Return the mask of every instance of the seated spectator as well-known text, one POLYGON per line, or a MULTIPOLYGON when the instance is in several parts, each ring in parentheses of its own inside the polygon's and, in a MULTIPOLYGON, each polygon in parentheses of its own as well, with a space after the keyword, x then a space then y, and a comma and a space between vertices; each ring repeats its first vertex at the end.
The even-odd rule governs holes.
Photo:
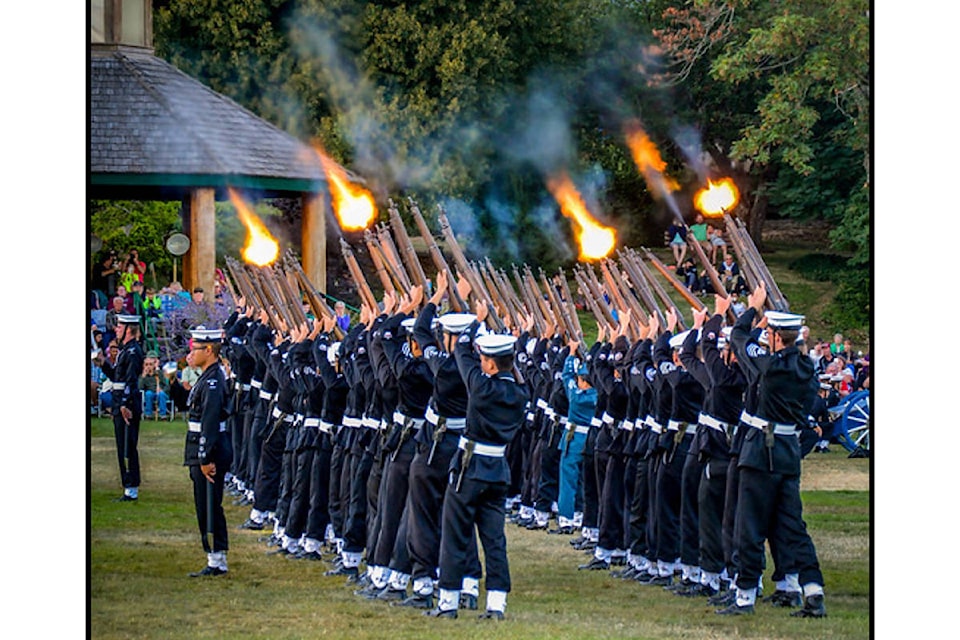
POLYGON ((134 306, 134 301, 129 289, 128 289, 123 285, 118 285, 115 297, 120 297, 123 303, 123 314, 130 315, 136 314, 136 310, 134 306))
POLYGON ((842 333, 836 333, 833 338, 833 341, 830 345, 830 350, 832 354, 836 356, 844 354, 844 339, 842 333))
POLYGON ((708 235, 708 225, 705 221, 703 215, 697 213, 694 225, 690 225, 690 231, 695 239, 701 246, 706 256, 711 255, 711 247, 708 235))
POLYGON ((195 383, 202 373, 202 369, 192 364, 191 352, 188 352, 186 361, 187 365, 179 373, 180 383, 186 391, 190 391, 195 383))
POLYGON ((98 404, 100 397, 101 386, 107 379, 106 375, 97 363, 97 359, 102 352, 98 347, 91 352, 90 396, 89 400, 91 414, 96 415, 98 412, 98 404))
POLYGON ((348 332, 350 325, 350 318, 346 311, 345 302, 338 300, 334 306, 337 324, 344 333, 348 332))
MULTIPOLYGON (((114 384, 119 384, 105 376, 105 379, 101 381, 98 393, 98 398, 102 414, 106 416, 112 416, 112 394, 114 384)), ((105 356, 102 352, 98 354, 98 367, 102 368, 101 364, 105 358, 112 365, 116 365, 119 354, 119 346, 116 340, 111 340, 108 344, 105 356)))
POLYGON ((139 379, 138 384, 139 389, 144 392, 143 418, 152 419, 155 415, 161 419, 167 418, 168 405, 170 390, 170 384, 168 378, 159 370, 159 360, 156 352, 150 351, 145 355, 143 372, 139 379))
POLYGON ((718 252, 722 251, 722 260, 725 260, 728 254, 727 251, 727 245, 723 237, 723 231, 720 229, 712 226, 708 226, 708 236, 710 247, 710 258, 711 264, 717 265, 717 256, 718 252))
POLYGON ((682 264, 678 266, 675 273, 678 279, 682 281, 689 290, 694 291, 698 283, 698 276, 696 267, 692 259, 687 258, 682 264))
POLYGON ((746 305, 739 297, 738 293, 734 291, 729 293, 731 299, 731 303, 730 308, 732 310, 736 317, 738 317, 744 313, 747 309, 746 305))
POLYGON ((718 274, 723 285, 727 293, 735 292, 742 295, 747 289, 745 281, 741 274, 738 264, 734 260, 733 255, 728 253, 725 257, 718 274))
POLYGON ((687 231, 686 227, 675 223, 670 225, 668 231, 669 243, 673 252, 676 265, 681 265, 686 255, 687 249, 686 241, 687 231))
POLYGON ((203 288, 198 286, 193 289, 192 297, 192 301, 196 304, 201 305, 204 303, 204 297, 205 293, 203 288))
POLYGON ((126 315, 127 313, 124 307, 125 302, 124 297, 117 295, 112 300, 112 304, 105 317, 105 323, 107 335, 112 337, 115 333, 115 330, 118 323, 117 318, 118 315, 126 315))

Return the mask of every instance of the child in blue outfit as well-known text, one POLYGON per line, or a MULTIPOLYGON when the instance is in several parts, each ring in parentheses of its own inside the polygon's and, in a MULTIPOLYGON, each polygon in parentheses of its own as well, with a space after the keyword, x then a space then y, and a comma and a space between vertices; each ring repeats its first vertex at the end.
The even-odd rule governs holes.
MULTIPOLYGON (((567 431, 558 446, 561 451, 558 506, 558 528, 563 532, 572 533, 574 525, 574 511, 575 499, 581 483, 581 467, 584 449, 591 421, 595 414, 598 394, 589 379, 589 371, 586 365, 573 355, 567 355, 562 372, 562 378, 569 403, 567 431)), ((580 343, 572 340, 569 344, 571 354, 575 352, 580 343)))

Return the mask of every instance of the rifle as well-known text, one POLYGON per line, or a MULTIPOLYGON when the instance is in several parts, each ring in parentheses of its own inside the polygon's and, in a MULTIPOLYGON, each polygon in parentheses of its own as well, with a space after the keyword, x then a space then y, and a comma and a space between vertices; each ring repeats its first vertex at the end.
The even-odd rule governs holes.
POLYGON ((427 290, 427 278, 397 209, 391 198, 388 207, 391 226, 397 239, 400 255, 406 267, 408 273, 417 284, 427 290))
POLYGON ((684 283, 680 282, 654 254, 648 248, 643 247, 646 257, 662 275, 689 304, 698 311, 702 310, 705 306, 686 286, 684 283))
POLYGON ((412 198, 408 198, 411 212, 423 240, 428 248, 435 267, 437 271, 445 273, 447 277, 448 298, 451 309, 455 312, 468 312, 469 308, 458 292, 454 275, 449 267, 416 203, 412 198))
POLYGON ((580 272, 574 269, 574 275, 579 287, 584 293, 584 297, 593 314, 595 319, 598 323, 602 322, 606 322, 604 315, 599 306, 597 301, 593 296, 589 294, 589 287, 586 282, 586 277, 580 272))
MULTIPOLYGON (((744 251, 744 255, 748 257, 747 261, 757 275, 759 280, 765 283, 768 294, 768 303, 773 310, 784 311, 789 311, 789 304, 777 285, 761 256, 753 240, 742 221, 737 218, 736 222, 742 247, 744 251)), ((724 217, 729 219, 729 215, 724 217)))
POLYGON ((453 233, 443 209, 439 206, 440 210, 438 217, 442 232, 452 255, 458 271, 471 285, 471 296, 487 304, 488 308, 487 322, 489 327, 501 333, 504 329, 503 322, 497 314, 489 295, 484 296, 485 291, 479 277, 468 263, 462 249, 453 233))
POLYGON ((573 323, 575 329, 581 337, 583 334, 582 327, 580 321, 572 295, 570 290, 568 281, 562 268, 560 268, 559 271, 563 293, 568 310, 569 315, 573 323))
MULTIPOLYGON (((301 289, 305 292, 308 301, 314 314, 317 318, 335 318, 335 314, 323 299, 307 277, 299 262, 296 259, 288 250, 285 260, 285 264, 289 266, 297 278, 301 289)), ((345 336, 339 325, 335 324, 333 331, 336 339, 341 340, 345 336)))
MULTIPOLYGON (((629 309, 632 315, 636 316, 641 314, 633 311, 632 307, 627 301, 611 273, 608 265, 608 261, 605 259, 600 262, 600 268, 609 293, 620 312, 624 312, 629 309)), ((636 338, 636 327, 628 325, 627 330, 630 334, 632 340, 636 338)))
POLYGON ((406 270, 403 266, 395 244, 389 228, 385 225, 380 225, 377 230, 377 235, 384 259, 385 264, 390 272, 395 278, 399 278, 397 287, 406 293, 413 287, 406 270))
POLYGON ((343 238, 340 238, 341 248, 344 258, 356 286, 361 300, 372 310, 376 311, 379 307, 358 263, 351 247, 343 238))
POLYGON ((385 265, 385 259, 377 242, 370 230, 366 229, 364 232, 364 240, 378 276, 385 292, 395 294, 396 290, 389 274, 387 273, 385 265))
MULTIPOLYGON (((640 268, 635 260, 635 256, 629 253, 617 251, 625 271, 630 278, 634 286, 634 290, 639 296, 651 315, 657 315, 663 325, 665 325, 665 318, 651 291, 651 287, 659 287, 659 283, 652 283, 647 279, 648 273, 644 267, 640 268)), ((665 291, 662 295, 666 296, 665 291)))
POLYGON ((269 303, 279 314, 288 331, 296 326, 296 322, 289 312, 280 295, 275 283, 272 278, 272 272, 268 266, 254 267, 254 272, 259 281, 269 303))
POLYGON ((287 275, 280 267, 275 265, 273 269, 276 280, 281 296, 290 310, 291 317, 297 322, 297 326, 307 323, 307 319, 306 314, 303 309, 303 301, 298 292, 294 292, 287 275))
POLYGON ((583 345, 583 336, 574 329, 573 324, 564 305, 557 298, 557 294, 554 288, 549 282, 541 268, 539 274, 543 285, 546 290, 548 303, 554 311, 564 332, 568 339, 571 338, 577 340, 578 344, 576 356, 583 360, 587 357, 583 345))
MULTIPOLYGON (((640 325, 646 327, 645 315, 639 299, 632 289, 628 287, 615 261, 608 259, 604 259, 605 265, 628 308, 630 309, 632 318, 636 318, 640 325)), ((638 337, 636 325, 632 325, 631 337, 638 337)))
POLYGON ((619 323, 613 316, 607 304, 603 299, 603 295, 595 274, 591 267, 582 267, 581 272, 583 283, 587 286, 588 297, 592 297, 606 324, 615 329, 619 329, 619 323))
POLYGON ((520 274, 515 264, 512 267, 515 280, 522 296, 528 313, 533 317, 535 331, 538 337, 544 337, 546 322, 540 311, 539 305, 534 301, 526 284, 520 274))

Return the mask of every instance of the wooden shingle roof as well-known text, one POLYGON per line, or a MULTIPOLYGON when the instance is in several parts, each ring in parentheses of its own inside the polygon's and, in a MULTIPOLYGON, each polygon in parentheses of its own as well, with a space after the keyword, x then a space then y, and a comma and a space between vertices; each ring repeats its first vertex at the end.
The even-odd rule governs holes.
POLYGON ((191 188, 236 186, 278 194, 301 191, 321 191, 324 181, 322 168, 314 151, 309 146, 209 88, 163 60, 143 51, 111 50, 91 54, 90 87, 89 173, 92 197, 120 197, 125 193, 183 193, 191 188))

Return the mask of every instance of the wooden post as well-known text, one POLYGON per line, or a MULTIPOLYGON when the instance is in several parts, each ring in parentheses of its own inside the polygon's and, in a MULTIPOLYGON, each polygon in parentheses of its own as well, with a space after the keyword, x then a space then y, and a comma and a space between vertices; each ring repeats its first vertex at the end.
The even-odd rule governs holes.
POLYGON ((191 190, 188 200, 188 206, 184 208, 183 226, 191 241, 189 251, 184 255, 183 274, 183 288, 189 292, 199 286, 209 293, 208 297, 212 300, 213 296, 216 257, 215 246, 215 190, 211 188, 200 188, 191 190))
POLYGON ((301 236, 302 252, 302 266, 305 274, 309 281, 315 285, 320 292, 327 293, 326 279, 326 212, 325 201, 322 194, 306 192, 301 195, 302 211, 301 236))

